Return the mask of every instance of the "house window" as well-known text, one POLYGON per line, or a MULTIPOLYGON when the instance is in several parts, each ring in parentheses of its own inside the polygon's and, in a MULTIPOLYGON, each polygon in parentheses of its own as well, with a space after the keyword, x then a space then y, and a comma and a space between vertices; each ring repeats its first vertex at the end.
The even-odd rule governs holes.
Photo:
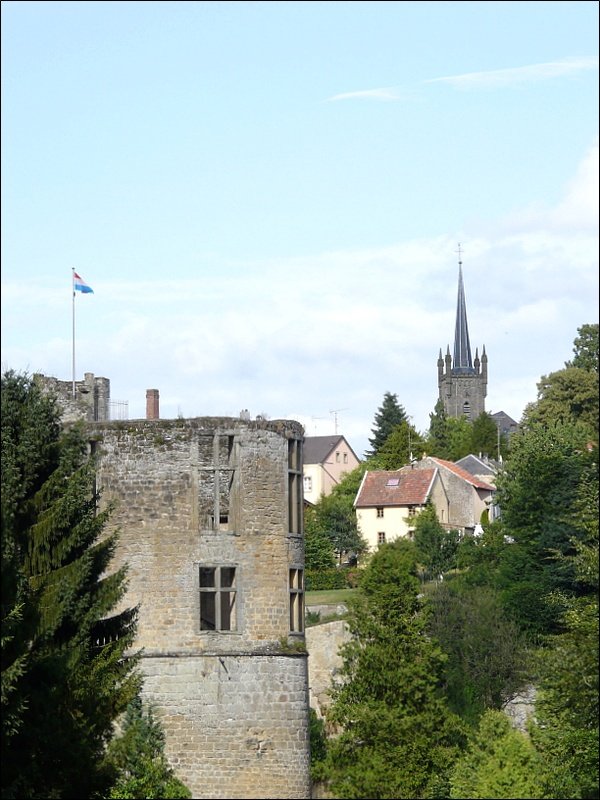
POLYGON ((237 631, 236 606, 236 568, 232 566, 199 566, 200 623, 200 631, 237 631))
POLYGON ((348 455, 345 451, 343 454, 343 461, 344 463, 348 463, 348 455))
POLYGON ((377 507, 376 512, 377 519, 378 518, 383 518, 384 516, 384 508, 382 507, 377 507))
POLYGON ((386 536, 385 532, 378 532, 377 537, 378 541, 378 545, 384 544, 386 541, 386 536))
POLYGON ((290 632, 302 633, 304 629, 304 570, 292 568, 289 571, 290 616, 290 632))
POLYGON ((340 461, 340 453, 338 450, 336 453, 336 462, 339 463, 340 461))
POLYGON ((312 477, 310 476, 305 476, 303 480, 304 486, 304 492, 307 493, 312 492, 312 477))

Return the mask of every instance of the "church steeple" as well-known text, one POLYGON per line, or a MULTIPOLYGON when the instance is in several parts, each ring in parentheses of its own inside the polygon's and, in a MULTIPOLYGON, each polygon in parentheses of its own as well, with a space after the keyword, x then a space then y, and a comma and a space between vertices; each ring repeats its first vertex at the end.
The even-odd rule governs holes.
POLYGON ((439 398, 443 403, 446 415, 451 418, 466 418, 472 421, 485 411, 485 398, 487 394, 488 360, 484 345, 481 351, 477 347, 474 362, 472 357, 469 337, 461 258, 462 251, 459 243, 458 248, 459 277, 454 348, 454 357, 452 358, 449 345, 444 359, 440 350, 437 363, 439 398))
POLYGON ((474 374, 470 345, 467 320, 467 315, 462 272, 461 249, 460 244, 458 245, 459 263, 459 277, 456 318, 454 347, 453 370, 455 373, 466 374, 474 374))

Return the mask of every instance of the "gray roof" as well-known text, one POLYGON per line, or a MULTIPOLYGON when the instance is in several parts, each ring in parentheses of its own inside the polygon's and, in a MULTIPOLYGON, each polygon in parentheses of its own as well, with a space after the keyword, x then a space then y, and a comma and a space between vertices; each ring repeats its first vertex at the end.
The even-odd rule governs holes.
POLYGON ((454 356, 452 370, 454 372, 470 374, 475 372, 472 360, 467 320, 467 316, 462 271, 462 262, 459 260, 459 278, 455 332, 454 351, 454 356))
POLYGON ((498 463, 488 458, 481 458, 473 454, 469 454, 454 463, 472 475, 477 476, 488 474, 492 475, 496 474, 498 467, 498 463))
POLYGON ((323 464, 331 453, 335 449, 340 447, 340 442, 344 442, 349 451, 353 453, 358 460, 358 458, 343 435, 332 435, 326 436, 305 437, 304 441, 303 456, 304 464, 323 464))

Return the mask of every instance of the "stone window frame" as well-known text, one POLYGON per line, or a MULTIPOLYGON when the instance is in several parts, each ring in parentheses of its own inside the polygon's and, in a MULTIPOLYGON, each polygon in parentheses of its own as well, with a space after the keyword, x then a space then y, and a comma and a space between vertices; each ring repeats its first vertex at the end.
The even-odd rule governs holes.
POLYGON ((239 635, 241 631, 241 590, 240 577, 241 569, 239 564, 234 562, 218 562, 214 561, 206 562, 194 561, 196 608, 196 632, 203 636, 239 635), (216 619, 214 628, 202 628, 202 607, 201 595, 211 593, 212 586, 202 587, 200 577, 201 569, 213 569, 217 571, 218 578, 215 582, 214 592, 215 596, 215 613, 216 619), (233 619, 233 627, 226 628, 221 625, 222 620, 221 607, 222 595, 233 592, 235 595, 232 613, 233 619), (231 586, 221 587, 221 569, 233 569, 235 573, 234 580, 231 586))
POLYGON ((305 624, 305 569, 303 565, 297 564, 290 564, 288 571, 289 616, 289 632, 292 634, 304 634, 305 624))

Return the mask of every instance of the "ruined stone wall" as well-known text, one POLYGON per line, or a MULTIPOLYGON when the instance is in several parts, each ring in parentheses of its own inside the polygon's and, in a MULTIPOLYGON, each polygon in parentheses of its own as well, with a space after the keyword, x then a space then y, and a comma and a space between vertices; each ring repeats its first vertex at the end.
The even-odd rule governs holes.
POLYGON ((59 380, 53 377, 36 373, 33 377, 46 392, 51 392, 57 397, 61 410, 61 419, 64 425, 82 420, 87 422, 106 421, 110 420, 110 382, 107 378, 95 377, 93 373, 85 373, 84 381, 75 381, 75 394, 73 394, 73 382, 59 380))
POLYGON ((189 420, 143 420, 90 426, 90 434, 99 458, 97 478, 103 504, 117 502, 109 527, 121 530, 113 567, 128 564, 128 591, 122 606, 140 605, 137 646, 143 648, 144 694, 156 707, 166 731, 166 753, 178 776, 190 787, 195 798, 310 798, 307 663, 302 625, 294 625, 289 579, 305 566, 301 526, 291 519, 301 508, 301 465, 293 454, 301 444, 304 432, 298 423, 287 421, 250 421, 228 418, 202 418, 189 420), (206 574, 226 588, 221 591, 205 586, 206 574), (208 591, 213 605, 206 605, 208 591))

